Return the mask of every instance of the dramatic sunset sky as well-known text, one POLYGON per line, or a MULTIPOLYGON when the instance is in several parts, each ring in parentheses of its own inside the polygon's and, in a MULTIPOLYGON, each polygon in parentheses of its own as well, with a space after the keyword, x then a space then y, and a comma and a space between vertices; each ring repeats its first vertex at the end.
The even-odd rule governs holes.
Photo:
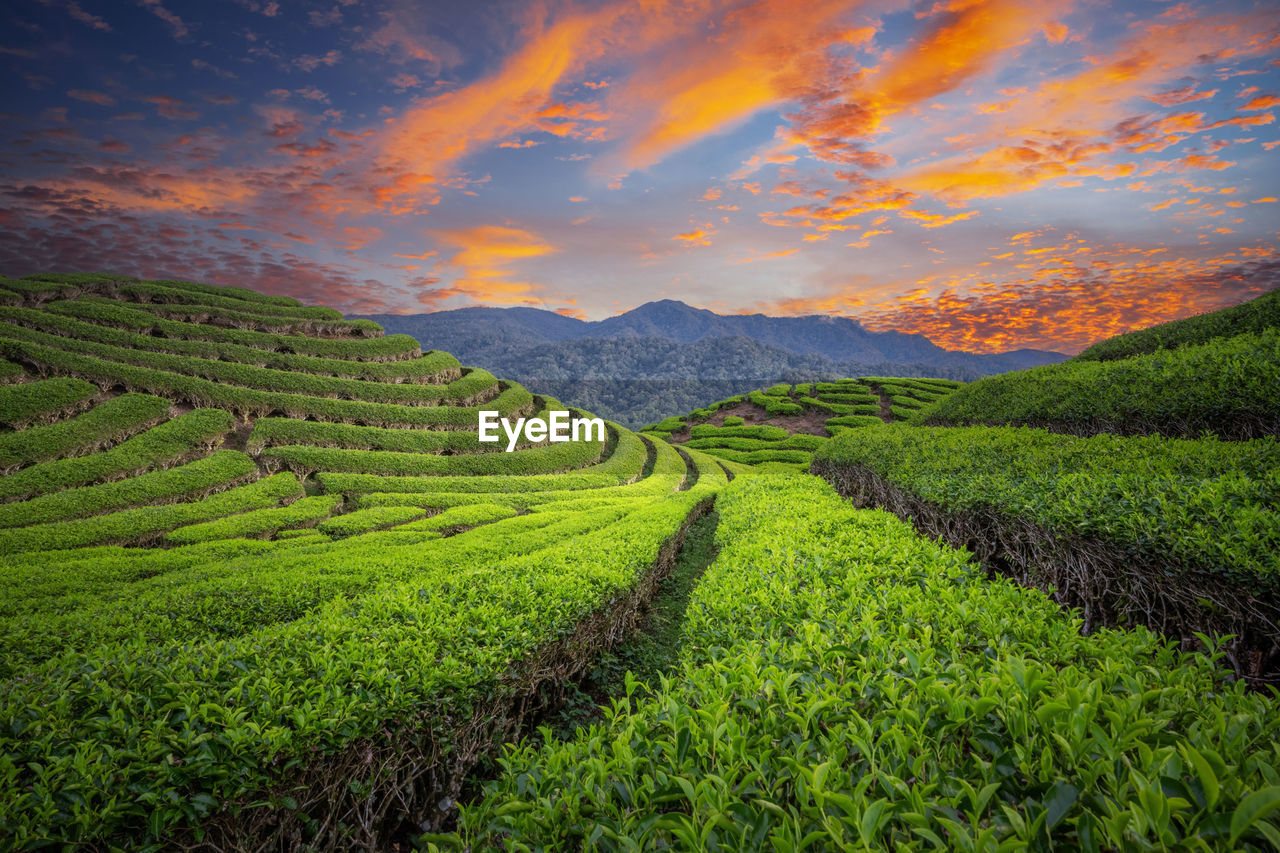
POLYGON ((104 271, 245 285, 359 313, 411 313, 472 305, 531 305, 596 320, 654 299, 674 298, 719 312, 854 315, 872 328, 921 332, 945 347, 991 352, 1030 346, 1071 352, 1118 331, 1237 303, 1280 284, 1280 7, 1276 3, 948 0, 913 2, 626 0, 619 2, 411 2, 407 0, 15 0, 0 12, 3 121, 0 125, 0 272, 104 271))

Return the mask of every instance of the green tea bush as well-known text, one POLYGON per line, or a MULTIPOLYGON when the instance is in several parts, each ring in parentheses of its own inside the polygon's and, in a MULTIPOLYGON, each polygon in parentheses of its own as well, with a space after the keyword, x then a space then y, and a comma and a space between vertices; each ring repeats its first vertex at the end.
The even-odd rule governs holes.
POLYGON ((424 510, 414 507, 404 507, 386 506, 358 510, 325 520, 319 524, 318 531, 330 536, 350 536, 370 531, 402 524, 422 517, 424 510))
POLYGON ((32 427, 16 432, 0 434, 0 470, 11 471, 14 467, 99 451, 105 446, 155 425, 168 416, 170 406, 167 400, 147 394, 126 394, 103 401, 83 414, 40 427, 32 427))
MULTIPOLYGON (((1280 444, 1271 438, 1240 442, 1101 435, 1086 439, 1025 428, 926 428, 892 425, 839 436, 816 453, 813 470, 859 501, 884 505, 914 518, 923 531, 976 549, 980 557, 1022 581, 1056 589, 1062 603, 1083 608, 1087 625, 1141 622, 1194 643, 1194 633, 1235 633, 1240 649, 1267 648, 1280 637, 1275 627, 1280 609, 1280 444)), ((1243 674, 1257 676, 1277 664, 1266 656, 1245 662, 1242 650, 1238 663, 1243 674)))
POLYGON ((604 450, 605 443, 598 441, 570 441, 553 444, 544 444, 516 451, 450 455, 357 450, 285 445, 262 450, 260 457, 269 468, 282 466, 304 475, 318 471, 395 476, 452 475, 517 475, 548 474, 575 469, 595 462, 604 450))
MULTIPOLYGON (((514 508, 505 505, 489 503, 478 503, 448 508, 430 517, 405 524, 398 529, 408 531, 431 531, 453 533, 491 522, 513 517, 518 513, 514 508)), ((594 509, 600 506, 599 502, 572 507, 576 510, 594 509)))
MULTIPOLYGON (((41 366, 45 370, 73 373, 103 384, 121 383, 131 390, 148 392, 189 402, 194 405, 223 408, 243 416, 281 413, 294 418, 305 418, 398 428, 418 427, 452 429, 466 429, 477 424, 480 407, 435 405, 411 406, 316 397, 305 394, 275 392, 234 386, 169 371, 113 362, 38 344, 0 338, 0 353, 41 366)), ((532 395, 519 385, 508 383, 508 387, 481 406, 508 416, 528 409, 533 400, 532 395)), ((484 376, 486 372, 476 371, 477 376, 484 376)), ((477 377, 463 377, 474 382, 477 377)))
POLYGON ((1261 333, 1280 326, 1280 291, 1271 291, 1241 305, 1147 328, 1113 337, 1093 345, 1075 357, 1075 361, 1106 361, 1154 353, 1158 350, 1200 345, 1246 333, 1261 333))
POLYGON ((89 383, 76 378, 55 378, 14 385, 0 385, 0 425, 17 428, 43 420, 53 420, 65 413, 87 406, 91 397, 97 393, 97 389, 89 383))
MULTIPOLYGON (((404 772, 415 784, 396 791, 424 793, 394 807, 424 814, 439 801, 445 781, 466 772, 468 757, 494 750, 521 700, 542 685, 539 668, 521 665, 629 599, 688 516, 712 494, 699 487, 626 511, 531 518, 524 526, 546 538, 519 532, 523 516, 487 525, 479 531, 413 545, 391 530, 324 545, 282 542, 266 556, 228 562, 187 586, 154 586, 155 601, 119 601, 116 617, 47 622, 38 629, 82 625, 72 648, 31 666, 31 676, 11 679, 0 704, 0 819, 16 847, 29 847, 50 836, 87 843, 145 845, 171 839, 185 826, 202 826, 206 839, 235 838, 274 804, 273 814, 315 816, 313 843, 327 847, 343 836, 327 816, 356 806, 404 772), (316 548, 324 548, 323 572, 317 572, 316 548), (278 801, 285 784, 292 803, 278 801)), ((554 659, 559 672, 582 672, 607 634, 583 632, 554 659)))
MULTIPOLYGON (((164 319, 137 306, 102 300, 53 302, 43 308, 47 312, 81 319, 92 323, 148 335, 158 333, 168 339, 224 343, 284 354, 294 354, 319 358, 376 363, 418 358, 422 355, 419 345, 411 336, 400 334, 374 338, 340 339, 278 334, 242 329, 230 329, 206 324, 190 323, 164 319)), ((385 377, 371 376, 366 378, 380 379, 385 377)))
POLYGON ((700 439, 721 437, 752 438, 766 440, 785 440, 789 435, 788 431, 780 427, 765 425, 740 426, 726 424, 725 426, 703 425, 694 426, 691 430, 691 439, 700 439))
POLYGON ((29 341, 40 346, 60 349, 109 361, 211 380, 223 384, 254 389, 407 405, 435 405, 473 400, 496 386, 496 379, 486 371, 475 369, 446 385, 424 385, 413 383, 381 383, 294 372, 196 357, 180 356, 63 337, 0 322, 0 337, 14 341, 29 341))
POLYGON ((768 416, 801 414, 803 407, 793 402, 789 398, 772 396, 759 391, 752 391, 746 396, 750 402, 765 409, 768 416))
MULTIPOLYGON (((274 351, 237 344, 172 336, 158 337, 85 321, 48 310, 0 307, 0 321, 53 335, 119 347, 218 361, 226 361, 286 371, 379 382, 426 384, 440 384, 460 377, 458 360, 450 354, 433 351, 420 357, 388 362, 362 362, 274 351)), ((161 321, 151 320, 151 331, 165 333, 161 321)))
POLYGON ((109 450, 84 456, 40 463, 0 478, 0 501, 23 499, 104 480, 136 477, 153 468, 167 467, 208 453, 234 425, 234 418, 225 411, 213 409, 197 409, 126 440, 109 450))
POLYGON ((724 459, 749 465, 756 465, 769 462, 776 462, 802 464, 806 464, 812 459, 812 452, 805 450, 790 450, 764 449, 743 451, 721 448, 701 448, 703 452, 720 459, 724 459))
POLYGON ((1028 424, 1080 435, 1108 432, 1123 434, 1159 433, 1174 436, 1194 436, 1206 431, 1228 438, 1241 439, 1280 432, 1280 396, 1274 392, 1280 384, 1280 329, 1273 329, 1111 361, 1073 361, 980 379, 938 402, 926 412, 927 424, 1028 424))
MULTIPOLYGON (((52 523, 113 511, 132 506, 179 500, 197 500, 217 489, 229 487, 257 474, 258 470, 252 459, 239 451, 221 450, 206 457, 175 468, 147 473, 127 480, 69 489, 20 502, 0 504, 0 528, 12 528, 21 525, 52 523)), ((0 541, 9 536, 10 532, 0 532, 0 541)), ((49 534, 56 534, 56 529, 51 527, 49 534)))
POLYGON ((1086 850, 1180 849, 1247 851, 1273 850, 1280 835, 1275 809, 1280 805, 1280 711, 1272 699, 1227 682, 1209 657, 1182 653, 1143 629, 1081 636, 1078 623, 1039 593, 986 577, 961 552, 927 541, 887 513, 852 509, 825 485, 808 478, 754 476, 731 483, 719 503, 718 556, 692 594, 685 620, 682 659, 671 677, 645 685, 631 679, 599 723, 561 741, 548 732, 506 750, 499 775, 461 815, 458 834, 422 838, 446 848, 526 850, 791 850, 795 849, 1086 850))
POLYGON ((884 423, 879 417, 867 415, 847 415, 829 418, 825 421, 824 425, 829 428, 834 427, 846 427, 844 428, 871 426, 884 423))
POLYGON ((124 283, 116 288, 116 293, 138 303, 172 303, 223 308, 239 311, 249 311, 272 317, 285 317, 312 320, 343 320, 342 314, 334 309, 322 306, 304 306, 295 301, 284 303, 262 300, 249 300, 216 292, 210 288, 172 287, 157 281, 144 281, 136 283, 124 283))
POLYGON ((315 524, 327 518, 342 505, 342 496, 321 495, 301 498, 285 506, 251 510, 210 521, 183 526, 166 533, 164 537, 165 542, 175 545, 187 545, 215 540, 242 537, 263 537, 272 535, 283 529, 315 524))
MULTIPOLYGON (((184 525, 221 518, 230 514, 264 507, 300 494, 301 486, 292 474, 285 473, 224 491, 194 502, 149 506, 139 506, 106 514, 0 530, 0 554, 67 549, 99 544, 132 542, 184 525)), ((132 485, 142 478, 118 485, 132 485)), ((216 455, 200 462, 216 460, 216 455)), ((22 505, 10 503, 6 508, 22 505)), ((131 506, 142 501, 129 501, 131 506)), ((209 488, 205 486, 201 490, 208 493, 209 488)))
MULTIPOLYGON (((597 464, 558 474, 493 474, 420 476, 337 473, 324 471, 315 475, 326 491, 347 494, 359 494, 371 492, 517 492, 598 488, 629 483, 641 477, 648 457, 645 444, 639 436, 611 425, 611 429, 617 437, 614 451, 597 464)), ((475 458, 481 460, 493 458, 501 465, 501 457, 516 455, 502 453, 471 457, 444 457, 448 459, 475 458)), ((575 444, 547 445, 548 451, 575 444)), ((423 456, 418 458, 425 461, 435 457, 423 456)))
POLYGON ((245 287, 216 285, 176 280, 147 280, 146 284, 157 285, 172 289, 187 290, 199 293, 233 298, 253 303, 263 303, 271 305, 290 307, 300 307, 301 303, 290 296, 264 294, 245 287))

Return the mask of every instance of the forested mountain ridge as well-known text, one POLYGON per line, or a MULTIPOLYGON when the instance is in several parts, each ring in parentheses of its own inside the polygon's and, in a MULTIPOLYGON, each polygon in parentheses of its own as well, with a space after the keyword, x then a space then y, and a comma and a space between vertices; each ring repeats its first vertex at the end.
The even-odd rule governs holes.
POLYGON ((391 332, 409 334, 426 346, 455 353, 464 363, 484 365, 531 387, 633 426, 775 382, 821 381, 855 375, 937 376, 961 380, 1062 361, 1063 354, 1025 349, 995 355, 945 350, 918 334, 869 331, 852 318, 823 316, 771 317, 764 315, 722 315, 672 300, 651 302, 602 321, 585 321, 534 308, 468 308, 414 315, 366 315, 391 332))

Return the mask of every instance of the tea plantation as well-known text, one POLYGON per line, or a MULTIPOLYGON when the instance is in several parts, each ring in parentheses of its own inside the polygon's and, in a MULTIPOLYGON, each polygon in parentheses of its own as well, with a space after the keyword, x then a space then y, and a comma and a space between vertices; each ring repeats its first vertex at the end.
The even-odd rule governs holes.
POLYGON ((542 419, 571 408, 367 322, 250 289, 88 274, 0 279, 0 754, 0 849, 511 850, 1266 850, 1280 848, 1280 470, 1270 403, 1257 395, 1278 364, 1262 311, 1231 321, 1204 320, 1061 365, 972 383, 875 377, 763 389, 635 432, 610 423, 604 441, 525 442, 511 452, 478 439, 479 411, 542 419), (657 676, 599 680, 602 659, 661 625, 670 625, 678 647, 657 676), (691 573, 686 598, 666 594, 688 533, 714 529, 714 546, 691 573), (552 725, 572 685, 594 681, 604 710, 569 731, 552 725), (1213 390, 1158 395, 1195 370, 1215 377, 1213 390))

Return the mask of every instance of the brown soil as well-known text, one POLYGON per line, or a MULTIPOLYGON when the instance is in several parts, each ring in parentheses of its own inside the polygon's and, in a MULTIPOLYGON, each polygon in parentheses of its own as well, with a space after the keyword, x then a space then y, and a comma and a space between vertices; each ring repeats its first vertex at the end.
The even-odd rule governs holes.
POLYGON ((869 385, 873 392, 878 396, 880 408, 879 416, 881 420, 887 423, 893 423, 895 418, 891 410, 891 401, 888 395, 885 394, 882 387, 877 383, 869 385))
POLYGON ((246 452, 247 442, 255 427, 255 421, 251 419, 244 423, 240 423, 226 436, 222 445, 222 449, 231 449, 246 452))
MULTIPOLYGON (((753 403, 745 401, 718 410, 705 421, 700 421, 698 425, 707 424, 722 426, 725 418, 729 416, 742 417, 746 425, 766 425, 782 427, 792 434, 807 434, 826 437, 825 422, 832 415, 821 410, 809 409, 798 415, 779 415, 770 417, 765 409, 753 403)), ((686 427, 671 434, 668 439, 671 443, 684 443, 690 439, 690 428, 686 427)))

